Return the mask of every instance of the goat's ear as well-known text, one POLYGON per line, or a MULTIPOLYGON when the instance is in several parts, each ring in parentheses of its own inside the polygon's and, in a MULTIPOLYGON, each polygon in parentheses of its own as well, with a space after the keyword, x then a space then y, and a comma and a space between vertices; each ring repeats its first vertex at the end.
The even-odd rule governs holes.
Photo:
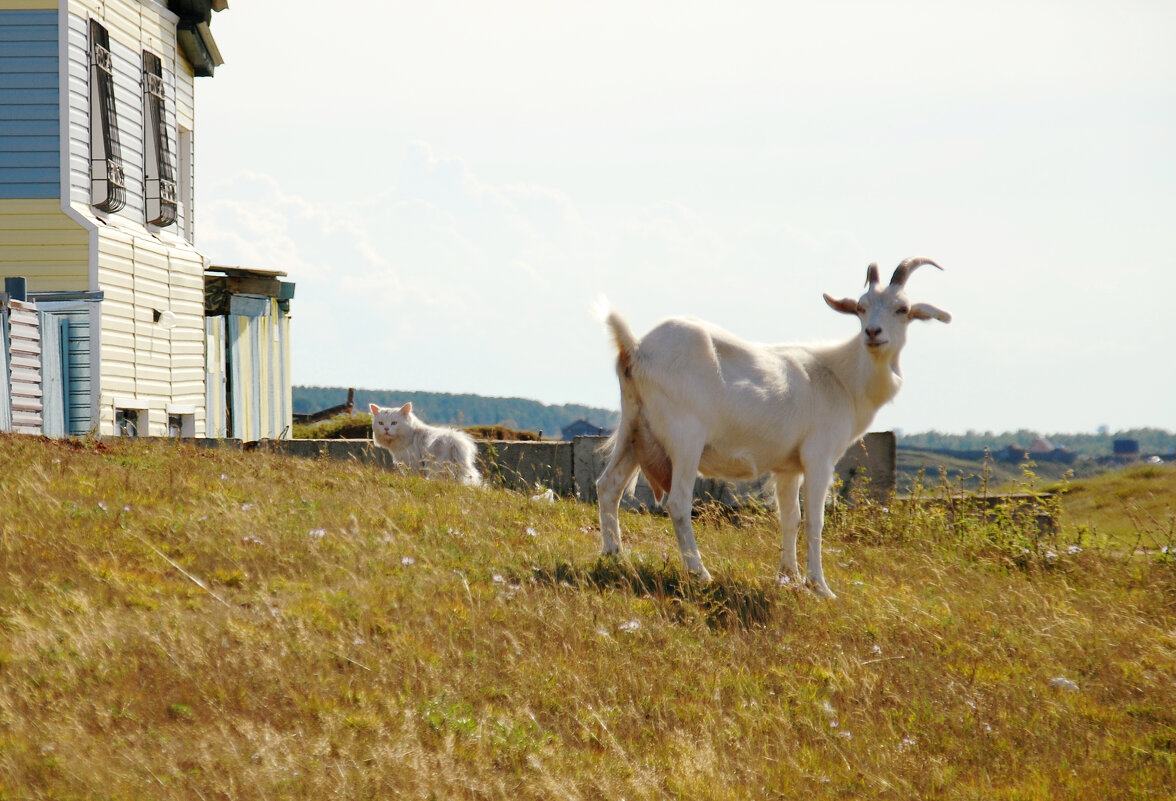
POLYGON ((911 306, 908 316, 913 320, 929 320, 934 319, 948 324, 952 319, 951 314, 932 305, 924 303, 916 303, 911 306))
POLYGON ((379 405, 372 403, 369 404, 370 412, 375 415, 380 409, 379 405))
POLYGON ((849 298, 835 299, 825 293, 823 296, 826 303, 834 310, 844 314, 848 314, 856 316, 858 313, 858 302, 849 298))

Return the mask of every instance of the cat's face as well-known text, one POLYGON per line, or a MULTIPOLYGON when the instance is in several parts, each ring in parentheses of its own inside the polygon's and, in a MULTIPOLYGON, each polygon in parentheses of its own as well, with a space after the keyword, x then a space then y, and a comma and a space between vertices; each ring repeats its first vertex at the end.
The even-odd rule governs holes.
POLYGON ((383 407, 374 404, 370 404, 372 419, 373 439, 377 445, 381 445, 385 447, 397 447, 411 440, 412 406, 410 402, 399 408, 383 407))

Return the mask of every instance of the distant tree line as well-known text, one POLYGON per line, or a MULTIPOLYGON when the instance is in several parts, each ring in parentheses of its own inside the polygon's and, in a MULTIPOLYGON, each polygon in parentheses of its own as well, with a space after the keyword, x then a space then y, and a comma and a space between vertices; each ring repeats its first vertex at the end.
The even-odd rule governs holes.
POLYGON ((952 434, 935 431, 901 435, 897 440, 898 447, 948 451, 981 451, 987 448, 993 452, 1015 445, 1027 449, 1037 438, 1042 437, 1056 447, 1065 447, 1076 454, 1095 457, 1112 455, 1114 440, 1129 439, 1139 441, 1141 454, 1172 454, 1176 449, 1176 434, 1161 429, 1141 428, 1110 433, 1074 434, 1059 433, 1045 434, 1026 429, 996 434, 990 431, 979 432, 970 430, 963 434, 952 434))
MULTIPOLYGON (((546 438, 558 437, 560 430, 576 420, 585 419, 594 425, 607 428, 615 426, 618 416, 617 411, 574 404, 552 405, 521 398, 500 398, 475 395, 393 390, 370 390, 357 388, 355 399, 356 410, 366 412, 370 403, 389 406, 412 402, 414 412, 428 423, 462 426, 501 426, 515 430, 541 432, 546 438)), ((344 403, 347 395, 347 388, 331 387, 293 386, 293 412, 300 414, 310 413, 344 403)))

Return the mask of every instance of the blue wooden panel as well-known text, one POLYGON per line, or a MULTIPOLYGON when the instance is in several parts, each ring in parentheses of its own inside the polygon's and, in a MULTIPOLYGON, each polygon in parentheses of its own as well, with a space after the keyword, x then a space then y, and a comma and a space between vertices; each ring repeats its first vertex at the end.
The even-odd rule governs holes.
MULTIPOLYGON (((93 404, 91 373, 92 373, 90 311, 83 313, 72 313, 64 323, 68 323, 68 337, 63 343, 67 364, 66 374, 68 378, 66 419, 67 431, 72 434, 87 434, 93 426, 92 412, 93 404)), ((63 327, 63 338, 67 331, 63 327)))
POLYGON ((50 182, 56 179, 57 173, 56 168, 30 167, 16 167, 0 166, 0 184, 15 183, 41 183, 50 182))
POLYGON ((5 27, 48 26, 56 31, 57 10, 10 10, 0 11, 0 25, 5 27))
POLYGON ((59 156, 57 153, 48 151, 30 152, 8 152, 0 151, 0 167, 20 168, 47 167, 56 168, 59 156))
POLYGON ((57 48, 56 37, 52 41, 32 42, 8 42, 3 45, 3 60, 28 59, 44 59, 48 58, 56 60, 57 48))
POLYGON ((10 43, 25 42, 49 42, 56 43, 57 33, 55 24, 46 25, 32 24, 15 24, 10 18, 11 14, 0 12, 0 44, 6 45, 10 43))
POLYGON ((4 128, 6 137, 41 138, 42 143, 48 140, 57 141, 59 133, 59 125, 56 119, 50 120, 13 120, 6 122, 4 128))
POLYGON ((4 90, 19 89, 57 89, 59 77, 56 72, 50 73, 40 73, 18 72, 12 73, 0 72, 0 98, 2 98, 4 90))
POLYGON ((55 72, 57 68, 57 60, 56 55, 48 58, 42 57, 10 57, 6 46, 4 55, 0 55, 0 73, 14 74, 19 73, 42 73, 55 72))
POLYGON ((58 100, 58 92, 56 88, 45 89, 41 88, 13 88, 3 90, 3 101, 5 105, 25 106, 30 105, 55 105, 58 100))
POLYGON ((16 150, 23 151, 56 151, 55 145, 60 140, 58 136, 46 137, 9 136, 0 133, 0 152, 16 150))
MULTIPOLYGON (((0 11, 0 199, 46 199, 60 197, 60 151, 58 10, 22 10, 18 11, 0 11)), ((51 422, 51 429, 56 429, 56 417, 51 422)))
MULTIPOLYGON (((4 91, 0 90, 0 122, 39 120, 52 120, 56 124, 59 118, 58 108, 54 105, 44 104, 4 104, 2 96, 4 91)), ((7 124, 3 127, 7 131, 7 124)))

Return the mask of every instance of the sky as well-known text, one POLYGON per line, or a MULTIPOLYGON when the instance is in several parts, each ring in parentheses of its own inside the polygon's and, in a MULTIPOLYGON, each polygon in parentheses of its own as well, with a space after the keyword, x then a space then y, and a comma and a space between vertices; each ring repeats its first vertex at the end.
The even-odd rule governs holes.
POLYGON ((911 298, 951 311, 952 323, 915 322, 902 355, 904 389, 875 419, 872 430, 1091 432, 1149 426, 1176 431, 1176 90, 1176 2, 1151 2, 738 2, 600 0, 593 3, 234 0, 211 24, 226 63, 196 84, 196 244, 215 264, 285 270, 297 286, 292 308, 294 384, 465 393, 617 408, 620 402, 609 341, 590 306, 603 293, 640 334, 665 317, 692 314, 756 342, 830 342, 858 335, 858 321, 831 311, 821 298, 859 295, 871 261, 887 274, 906 256, 929 256, 945 270, 919 269, 906 285, 911 298))

